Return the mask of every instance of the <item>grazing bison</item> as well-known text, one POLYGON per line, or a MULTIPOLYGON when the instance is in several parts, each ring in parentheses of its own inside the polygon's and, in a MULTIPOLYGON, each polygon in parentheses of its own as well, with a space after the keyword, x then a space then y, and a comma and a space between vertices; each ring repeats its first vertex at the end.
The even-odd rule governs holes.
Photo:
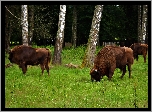
POLYGON ((9 51, 9 56, 8 60, 9 59, 11 63, 15 63, 15 64, 19 65, 20 69, 21 67, 24 75, 25 74, 27 70, 27 65, 36 65, 40 64, 40 66, 42 70, 42 76, 45 68, 46 69, 48 73, 49 76, 49 65, 51 57, 51 53, 49 49, 45 48, 33 48, 29 46, 23 45, 19 45, 17 46, 16 46, 12 49, 9 51))
POLYGON ((94 61, 94 66, 91 70, 90 73, 92 82, 93 80, 100 81, 100 80, 105 74, 109 79, 110 81, 112 77, 114 73, 114 71, 117 67, 118 68, 122 71, 123 71, 123 72, 121 77, 122 79, 126 72, 126 65, 128 66, 129 76, 130 79, 131 75, 131 65, 132 65, 134 60, 133 55, 133 50, 131 48, 125 47, 111 46, 107 46, 103 48, 102 48, 97 55, 94 61))
POLYGON ((134 60, 135 58, 138 62, 138 55, 143 55, 144 61, 146 64, 146 57, 148 49, 148 45, 146 44, 135 43, 133 44, 129 47, 133 50, 134 60))

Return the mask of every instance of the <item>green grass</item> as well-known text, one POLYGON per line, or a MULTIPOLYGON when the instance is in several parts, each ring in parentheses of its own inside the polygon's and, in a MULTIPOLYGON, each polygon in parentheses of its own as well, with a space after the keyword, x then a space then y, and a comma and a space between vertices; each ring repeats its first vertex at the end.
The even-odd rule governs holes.
MULTIPOLYGON (((79 65, 81 64, 85 51, 85 47, 82 46, 75 49, 71 48, 72 49, 63 49, 62 54, 62 66, 52 66, 50 70, 50 76, 48 76, 46 70, 43 76, 41 76, 41 70, 39 66, 32 66, 28 67, 28 70, 25 76, 16 64, 10 67, 5 69, 5 107, 8 108, 135 108, 135 104, 139 108, 148 108, 148 62, 144 63, 143 57, 139 56, 138 63, 135 59, 132 69, 132 77, 133 78, 129 79, 128 70, 123 79, 120 79, 121 73, 119 69, 116 69, 112 78, 110 82, 106 76, 99 82, 93 82, 92 84, 89 73, 91 68, 82 68, 84 69, 76 68, 78 69, 64 67, 64 64, 71 63, 79 65)), ((6 55, 5 61, 6 65, 10 61, 7 59, 8 55, 6 55)), ((49 48, 53 51, 53 47, 49 48)), ((99 51, 99 49, 96 50, 99 51)))

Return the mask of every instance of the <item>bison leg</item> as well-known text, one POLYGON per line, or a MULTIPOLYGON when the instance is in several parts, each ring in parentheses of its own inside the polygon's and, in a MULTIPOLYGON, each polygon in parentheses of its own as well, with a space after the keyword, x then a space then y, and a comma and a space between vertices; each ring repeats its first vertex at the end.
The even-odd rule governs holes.
POLYGON ((108 78, 108 80, 111 80, 112 76, 113 76, 114 72, 110 72, 108 78))
POLYGON ((22 64, 21 66, 23 74, 25 74, 27 70, 27 65, 22 64))
POLYGON ((128 68, 129 74, 129 78, 131 78, 131 64, 128 64, 128 68))
POLYGON ((146 63, 146 55, 143 55, 144 59, 144 63, 146 63))
POLYGON ((41 64, 40 65, 42 72, 42 76, 44 72, 44 66, 45 65, 41 64))
POLYGON ((49 67, 47 63, 45 66, 45 67, 47 71, 49 77, 50 74, 49 73, 49 67))
POLYGON ((138 54, 136 57, 136 61, 138 61, 138 54))
POLYGON ((124 74, 125 76, 126 70, 126 65, 122 68, 123 72, 121 78, 123 78, 124 74))
POLYGON ((109 72, 108 75, 107 75, 109 80, 111 80, 112 77, 114 73, 115 67, 116 69, 116 64, 113 64, 110 68, 108 72, 109 72))
POLYGON ((45 69, 47 70, 48 76, 50 75, 49 72, 49 62, 47 57, 44 61, 45 69))

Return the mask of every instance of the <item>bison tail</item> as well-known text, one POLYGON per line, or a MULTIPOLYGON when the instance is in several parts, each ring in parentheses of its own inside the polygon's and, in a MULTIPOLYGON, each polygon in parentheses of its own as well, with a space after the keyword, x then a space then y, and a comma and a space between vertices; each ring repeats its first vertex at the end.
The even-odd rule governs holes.
POLYGON ((48 66, 50 66, 51 56, 52 58, 51 51, 48 49, 47 48, 48 52, 48 59, 47 60, 48 66))
POLYGON ((132 63, 131 64, 135 63, 134 62, 134 57, 132 57, 132 63))

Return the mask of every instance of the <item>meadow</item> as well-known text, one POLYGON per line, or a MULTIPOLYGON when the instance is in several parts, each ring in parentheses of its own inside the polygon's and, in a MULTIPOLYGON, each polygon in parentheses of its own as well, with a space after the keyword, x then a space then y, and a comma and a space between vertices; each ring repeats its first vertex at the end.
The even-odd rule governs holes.
MULTIPOLYGON (((132 66, 132 76, 129 80, 128 70, 122 80, 120 77, 122 73, 119 69, 116 69, 113 76, 110 82, 106 76, 102 77, 104 78, 99 82, 91 82, 90 75, 89 73, 91 68, 69 68, 65 66, 65 64, 72 63, 78 65, 80 65, 82 62, 86 47, 84 46, 80 46, 75 49, 73 48, 64 48, 62 52, 62 65, 58 66, 51 65, 50 72, 50 76, 48 76, 46 70, 43 76, 41 76, 41 70, 39 66, 29 66, 26 75, 23 75, 22 70, 15 64, 5 69, 5 108, 148 108, 148 55, 147 57, 147 61, 145 64, 143 57, 139 55, 139 61, 134 60, 134 64, 132 66)), ((10 63, 8 59, 8 54, 5 54, 5 64, 10 63)), ((48 47, 53 53, 53 47, 48 47)), ((97 48, 97 53, 101 48, 97 48)))

